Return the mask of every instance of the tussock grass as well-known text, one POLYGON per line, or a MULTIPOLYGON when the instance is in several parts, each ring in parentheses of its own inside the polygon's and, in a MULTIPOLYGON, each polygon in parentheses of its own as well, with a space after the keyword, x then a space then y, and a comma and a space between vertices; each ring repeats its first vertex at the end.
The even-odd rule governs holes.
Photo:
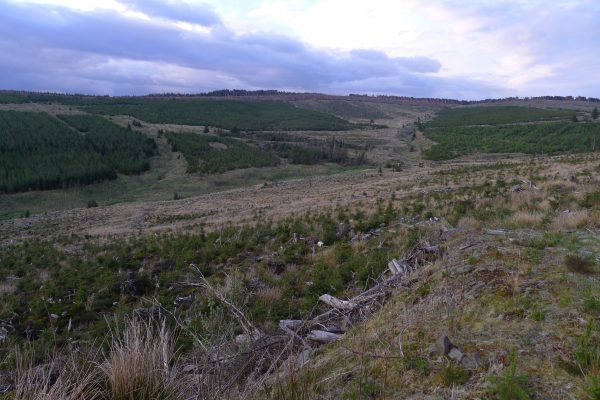
POLYGON ((557 231, 572 229, 579 229, 584 228, 587 226, 597 226, 600 222, 600 214, 590 212, 587 210, 577 210, 579 211, 563 212, 555 216, 552 224, 552 228, 557 231))
POLYGON ((509 223, 516 226, 520 226, 529 227, 536 226, 542 223, 544 219, 544 215, 538 212, 524 211, 518 211, 512 215, 509 219, 509 223))
POLYGON ((30 350, 22 351, 18 349, 15 353, 16 369, 14 398, 20 400, 89 400, 104 399, 101 390, 98 371, 93 363, 88 360, 78 360, 74 357, 65 361, 55 357, 48 363, 43 365, 36 365, 34 353, 30 350))
POLYGON ((111 346, 105 362, 99 366, 107 383, 107 391, 111 399, 120 400, 152 400, 161 399, 176 400, 189 398, 192 384, 183 375, 176 362, 174 338, 164 322, 160 323, 146 322, 134 318, 126 320, 122 333, 116 329, 111 332, 111 346))

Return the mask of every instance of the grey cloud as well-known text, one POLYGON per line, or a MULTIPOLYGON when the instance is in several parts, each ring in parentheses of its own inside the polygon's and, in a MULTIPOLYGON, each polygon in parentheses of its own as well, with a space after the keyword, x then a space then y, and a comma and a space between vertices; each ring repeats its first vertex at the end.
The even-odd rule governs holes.
POLYGON ((217 25, 221 23, 219 16, 215 13, 213 9, 205 5, 194 5, 181 1, 141 0, 120 0, 120 3, 145 14, 152 17, 160 17, 173 20, 208 26, 217 25))
MULTIPOLYGON (((428 74, 438 72, 442 66, 438 61, 424 57, 406 57, 390 58, 384 53, 364 49, 335 55, 309 47, 290 37, 265 33, 238 36, 226 28, 209 8, 199 8, 189 19, 202 25, 214 27, 209 34, 182 30, 172 25, 123 16, 111 11, 78 12, 65 8, 35 5, 26 5, 0 1, 0 50, 6 55, 0 61, 0 86, 5 88, 122 94, 140 94, 159 91, 195 92, 226 87, 332 91, 393 93, 420 96, 442 94, 438 80, 428 74)), ((186 9, 181 2, 171 8, 155 1, 127 0, 129 4, 150 15, 181 20, 186 9)), ((469 86, 480 87, 480 83, 464 80, 459 83, 469 93, 469 86)))

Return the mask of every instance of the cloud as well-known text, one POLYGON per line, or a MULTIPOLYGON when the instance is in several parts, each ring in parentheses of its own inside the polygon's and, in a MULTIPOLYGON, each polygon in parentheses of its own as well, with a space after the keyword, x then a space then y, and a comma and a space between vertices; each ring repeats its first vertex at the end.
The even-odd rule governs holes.
MULTIPOLYGON (((383 20, 386 24, 383 35, 378 34, 378 19, 369 19, 386 13, 377 0, 356 10, 344 10, 356 23, 323 16, 331 26, 319 25, 319 33, 327 36, 327 42, 339 36, 341 44, 348 31, 357 30, 366 36, 354 47, 320 47, 300 32, 293 37, 276 27, 291 21, 283 19, 274 25, 259 19, 248 19, 246 25, 254 29, 235 30, 231 22, 224 20, 217 1, 210 5, 181 1, 119 0, 118 7, 89 8, 84 10, 37 2, 0 0, 0 88, 119 94, 141 94, 166 91, 195 92, 224 88, 266 88, 334 93, 373 93, 440 97, 481 98, 507 95, 566 94, 598 95, 598 80, 591 69, 600 62, 597 40, 600 35, 597 5, 565 0, 539 10, 543 3, 512 0, 502 3, 468 1, 466 7, 456 7, 456 1, 433 0, 425 6, 415 0, 403 2, 414 15, 399 15, 401 20, 393 25, 395 15, 383 20), (590 85, 581 84, 587 74, 590 85), (577 93, 568 92, 570 87, 582 91, 577 93), (361 24, 362 12, 369 15, 361 24)), ((334 8, 340 0, 326 0, 322 3, 294 3, 294 17, 305 11, 305 19, 297 18, 299 28, 312 29, 303 23, 314 15, 301 7, 334 8)))
POLYGON ((25 89, 104 92, 102 88, 113 94, 147 93, 156 90, 198 91, 233 85, 246 88, 275 88, 295 90, 317 90, 330 91, 342 86, 375 78, 386 78, 399 81, 408 80, 425 83, 425 78, 416 79, 420 74, 438 71, 441 66, 438 61, 425 57, 388 57, 385 53, 371 50, 360 50, 333 53, 307 46, 299 40, 287 36, 268 33, 238 35, 226 28, 209 7, 198 8, 195 13, 182 14, 188 9, 181 3, 164 5, 156 1, 127 0, 127 4, 149 15, 181 20, 186 15, 188 21, 216 27, 214 31, 200 32, 193 29, 186 30, 176 25, 138 18, 108 10, 82 12, 62 7, 0 2, 0 52, 13 55, 0 60, 0 84, 4 87, 19 85, 25 89))
POLYGON ((212 8, 206 5, 194 5, 181 1, 141 0, 121 0, 120 3, 125 5, 132 9, 143 13, 151 17, 159 17, 176 21, 180 21, 205 26, 211 26, 219 24, 221 22, 219 17, 212 8))

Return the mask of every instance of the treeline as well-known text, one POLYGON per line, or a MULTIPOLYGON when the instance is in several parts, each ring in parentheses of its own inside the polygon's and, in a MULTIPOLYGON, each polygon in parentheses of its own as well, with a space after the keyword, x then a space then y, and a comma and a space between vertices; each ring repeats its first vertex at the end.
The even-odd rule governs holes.
POLYGON ((235 169, 254 167, 274 166, 279 164, 279 159, 273 155, 255 146, 249 145, 238 139, 226 138, 204 134, 167 132, 165 135, 173 151, 182 152, 188 164, 187 172, 193 173, 197 172, 206 173, 219 173, 235 169))
POLYGON ((454 105, 467 105, 497 103, 522 102, 545 100, 554 101, 584 101, 598 103, 600 98, 581 96, 552 96, 489 98, 481 100, 462 100, 443 98, 426 98, 406 96, 384 95, 352 94, 345 96, 337 96, 318 93, 291 92, 275 90, 261 90, 226 89, 200 93, 160 93, 142 96, 111 97, 107 95, 99 96, 80 94, 65 94, 49 92, 9 91, 0 91, 0 103, 25 103, 29 102, 44 103, 57 103, 71 105, 109 104, 132 102, 136 103, 155 98, 181 99, 200 97, 276 97, 280 100, 322 99, 343 99, 348 98, 362 101, 377 102, 410 103, 454 105))
MULTIPOLYGON (((77 132, 65 124, 45 113, 6 111, 0 111, 0 193, 11 193, 32 190, 45 190, 90 184, 98 181, 116 178, 118 172, 129 173, 133 170, 139 172, 147 167, 147 160, 136 159, 135 155, 139 150, 141 134, 127 131, 106 121, 112 128, 89 133, 85 135, 77 132), (103 137, 102 132, 108 136, 103 137)), ((148 151, 144 156, 149 157, 153 151, 148 151)))
POLYGON ((491 106, 489 107, 480 107, 458 108, 445 109, 439 112, 435 119, 425 125, 425 128, 452 126, 477 125, 492 125, 542 121, 556 119, 570 119, 575 115, 575 111, 569 110, 559 110, 535 108, 531 107, 507 106, 491 106))
POLYGON ((495 126, 487 127, 454 127, 429 129, 425 131, 425 136, 437 143, 423 153, 426 158, 434 160, 445 160, 476 152, 497 153, 552 154, 562 152, 572 152, 595 151, 600 147, 600 125, 596 124, 574 123, 538 123, 540 124, 495 126))

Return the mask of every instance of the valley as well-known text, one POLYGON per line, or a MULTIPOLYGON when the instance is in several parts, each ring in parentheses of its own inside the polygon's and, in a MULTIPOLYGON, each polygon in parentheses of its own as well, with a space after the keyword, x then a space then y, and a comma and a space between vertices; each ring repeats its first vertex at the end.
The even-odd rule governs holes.
MULTIPOLYGON (((145 379, 157 399, 168 389, 175 398, 231 399, 396 398, 596 398, 600 384, 600 284, 600 198, 599 189, 600 156, 594 143, 600 138, 600 125, 592 115, 594 103, 577 100, 512 100, 506 104, 446 104, 436 99, 364 98, 290 94, 224 99, 88 98, 35 94, 4 93, 0 112, 44 120, 58 132, 92 141, 81 145, 115 174, 85 183, 57 167, 58 186, 39 191, 32 187, 0 195, 0 384, 9 399, 44 389, 38 370, 55 377, 54 388, 68 394, 76 387, 88 398, 106 398, 109 375, 104 368, 118 361, 131 362, 134 350, 146 346, 136 357, 151 368, 155 349, 163 349, 162 378, 142 369, 119 372, 128 380, 145 379), (140 170, 124 169, 123 159, 149 162, 140 170), (93 132, 113 144, 94 148, 93 132)), ((18 138, 8 124, 0 129, 0 138, 18 138)), ((0 155, 18 151, 6 139, 0 155)), ((39 141, 44 129, 31 129, 33 140, 39 141)), ((18 155, 36 146, 20 146, 18 155)))

